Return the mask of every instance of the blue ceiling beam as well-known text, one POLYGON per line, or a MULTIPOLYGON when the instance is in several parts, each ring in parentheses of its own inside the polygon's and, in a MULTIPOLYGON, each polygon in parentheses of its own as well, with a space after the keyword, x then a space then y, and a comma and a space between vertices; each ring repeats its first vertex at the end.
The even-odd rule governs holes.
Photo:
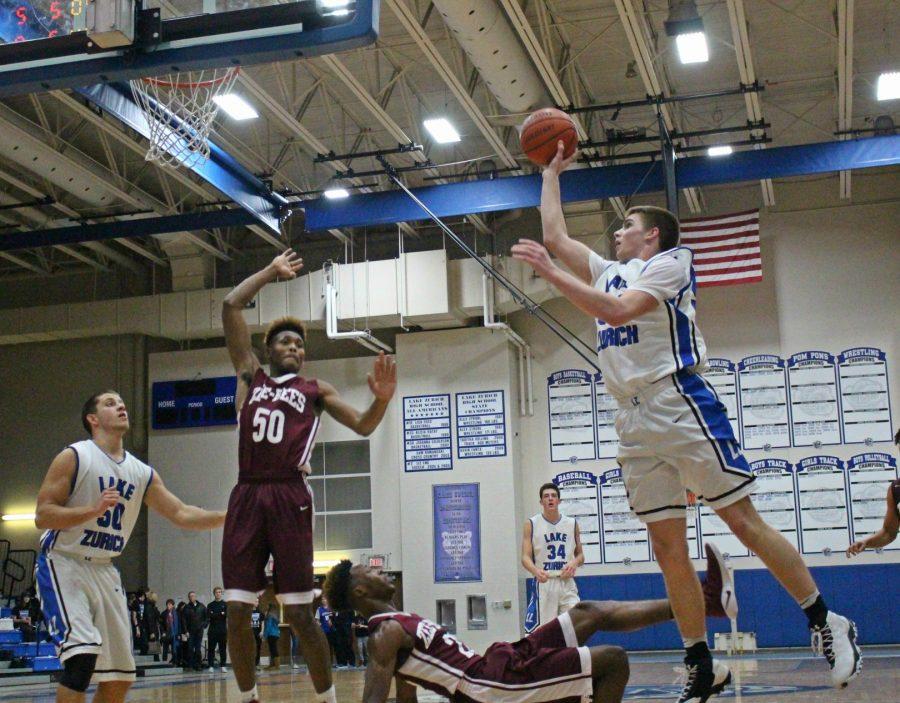
MULTIPOLYGON (((726 157, 698 156, 678 159, 675 163, 678 189, 684 188, 877 167, 900 164, 900 135, 736 152, 726 157)), ((540 201, 541 176, 534 175, 455 183, 420 188, 412 191, 440 217, 457 216, 538 206, 540 201)), ((427 219, 422 210, 401 191, 356 194, 343 200, 316 199, 304 204, 307 232, 344 227, 366 226, 427 219)), ((665 184, 662 163, 655 161, 568 171, 562 175, 562 202, 573 202, 621 197, 664 190, 665 184)))
POLYGON ((254 223, 257 219, 253 214, 241 209, 232 209, 168 216, 123 220, 105 223, 79 225, 22 232, 14 232, 0 235, 0 251, 9 251, 28 248, 64 244, 73 244, 117 238, 128 238, 212 228, 243 226, 254 223))

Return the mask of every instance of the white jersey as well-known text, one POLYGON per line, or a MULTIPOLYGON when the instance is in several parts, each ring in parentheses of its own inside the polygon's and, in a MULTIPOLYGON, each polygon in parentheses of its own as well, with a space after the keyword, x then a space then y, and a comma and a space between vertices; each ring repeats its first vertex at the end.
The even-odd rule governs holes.
POLYGON ((625 264, 607 260, 592 252, 589 260, 593 286, 599 290, 619 297, 626 290, 638 290, 651 294, 659 303, 658 307, 623 325, 615 327, 597 319, 597 345, 599 364, 608 390, 613 396, 622 399, 637 395, 655 382, 682 369, 702 372, 707 366, 706 345, 695 323, 696 281, 692 263, 692 252, 683 246, 660 253, 648 260, 633 259, 625 264))
POLYGON ((90 520, 78 526, 62 530, 48 530, 41 536, 41 551, 47 554, 62 553, 103 561, 119 555, 124 549, 141 509, 145 492, 152 482, 153 469, 126 451, 123 461, 118 462, 108 455, 92 440, 85 440, 68 446, 76 455, 76 469, 66 507, 79 507, 95 505, 99 500, 102 492, 111 487, 116 488, 120 495, 119 503, 98 518, 90 520))
POLYGON ((575 536, 576 522, 574 518, 562 514, 557 522, 553 523, 544 518, 543 514, 539 513, 529 519, 532 525, 532 542, 533 560, 536 567, 545 571, 551 575, 557 575, 574 556, 576 544, 575 536))

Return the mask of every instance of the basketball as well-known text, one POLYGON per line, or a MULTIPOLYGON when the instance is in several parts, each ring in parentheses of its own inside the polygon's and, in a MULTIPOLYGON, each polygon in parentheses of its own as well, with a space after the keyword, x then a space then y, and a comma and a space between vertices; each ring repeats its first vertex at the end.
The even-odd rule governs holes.
POLYGON ((531 113, 522 124, 520 139, 522 150, 531 161, 540 166, 545 166, 550 163, 557 151, 557 144, 560 139, 564 142, 564 156, 568 159, 577 149, 578 137, 573 121, 567 114, 555 108, 542 108, 531 113))

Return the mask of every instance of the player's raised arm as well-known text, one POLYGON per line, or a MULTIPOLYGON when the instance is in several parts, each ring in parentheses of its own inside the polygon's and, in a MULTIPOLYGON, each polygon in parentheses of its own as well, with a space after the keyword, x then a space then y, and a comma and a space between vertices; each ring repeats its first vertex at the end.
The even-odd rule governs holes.
POLYGON ((99 517, 118 502, 120 496, 114 487, 103 491, 98 502, 94 506, 67 507, 66 503, 70 495, 77 465, 76 453, 74 449, 67 447, 55 457, 49 468, 38 494, 35 515, 35 524, 38 529, 49 529, 62 530, 74 527, 99 517))
POLYGON ((556 156, 543 171, 543 178, 540 209, 544 244, 552 253, 561 259, 577 278, 590 284, 592 280, 590 265, 591 248, 573 239, 568 234, 561 199, 559 176, 573 161, 575 154, 567 159, 563 158, 564 146, 561 140, 558 145, 556 156))
MULTIPOLYGON (((386 621, 369 637, 368 648, 369 661, 366 670, 363 699, 363 703, 386 703, 390 691, 391 681, 395 672, 397 653, 403 647, 407 637, 401 626, 392 621, 386 621)), ((414 690, 411 698, 399 699, 400 689, 398 684, 398 703, 412 703, 416 700, 414 690)))
POLYGON ((394 358, 381 352, 375 360, 373 370, 367 377, 369 387, 374 397, 369 407, 362 414, 341 398, 336 389, 329 383, 319 380, 320 396, 322 408, 336 420, 362 436, 369 436, 382 420, 396 388, 396 366, 394 358))
POLYGON ((224 524, 226 514, 225 511, 210 511, 194 506, 186 504, 167 489, 158 473, 154 471, 153 479, 145 494, 145 501, 148 506, 177 526, 183 529, 200 530, 207 530, 219 527, 224 524))

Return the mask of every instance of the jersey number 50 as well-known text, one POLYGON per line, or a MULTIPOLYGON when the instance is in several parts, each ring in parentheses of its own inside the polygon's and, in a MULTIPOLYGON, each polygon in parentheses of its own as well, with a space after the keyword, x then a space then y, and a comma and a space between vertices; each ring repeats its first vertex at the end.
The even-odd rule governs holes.
POLYGON ((260 442, 265 438, 270 444, 277 444, 282 440, 284 432, 285 418, 283 411, 279 410, 271 410, 261 407, 256 410, 253 420, 254 431, 252 437, 255 442, 260 442))

